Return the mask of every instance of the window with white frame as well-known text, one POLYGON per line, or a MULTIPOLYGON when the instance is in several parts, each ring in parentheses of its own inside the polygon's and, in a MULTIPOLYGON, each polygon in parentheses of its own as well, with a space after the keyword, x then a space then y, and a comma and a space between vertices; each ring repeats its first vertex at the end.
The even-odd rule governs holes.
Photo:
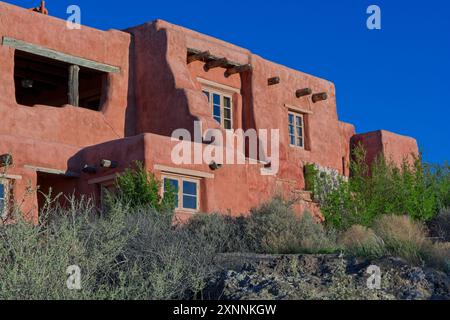
POLYGON ((199 180, 184 177, 172 176, 163 176, 163 193, 165 194, 169 189, 175 193, 175 208, 179 210, 185 210, 195 212, 199 211, 199 206, 200 202, 199 195, 199 180))
POLYGON ((288 123, 289 137, 289 141, 290 145, 296 147, 305 148, 305 132, 304 115, 300 113, 290 111, 288 114, 288 123))
POLYGON ((0 215, 1 219, 6 217, 8 213, 9 193, 9 188, 8 181, 4 179, 0 179, 0 215))
POLYGON ((222 127, 228 130, 233 129, 232 110, 232 95, 224 93, 212 88, 204 88, 203 92, 207 97, 212 111, 212 115, 215 120, 222 125, 222 127))

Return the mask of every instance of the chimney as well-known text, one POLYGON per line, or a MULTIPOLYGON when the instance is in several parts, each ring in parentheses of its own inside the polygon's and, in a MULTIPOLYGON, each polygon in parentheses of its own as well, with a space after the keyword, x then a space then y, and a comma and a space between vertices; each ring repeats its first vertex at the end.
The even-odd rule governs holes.
POLYGON ((37 12, 42 14, 47 15, 49 14, 48 10, 45 6, 45 1, 42 0, 41 3, 41 5, 37 7, 29 9, 30 10, 34 12, 37 12))

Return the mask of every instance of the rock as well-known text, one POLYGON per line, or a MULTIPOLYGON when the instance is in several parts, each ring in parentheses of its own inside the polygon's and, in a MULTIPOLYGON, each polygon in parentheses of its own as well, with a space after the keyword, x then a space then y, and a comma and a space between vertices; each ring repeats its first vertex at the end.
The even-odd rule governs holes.
POLYGON ((206 296, 228 300, 299 300, 303 299, 344 300, 424 300, 428 299, 450 300, 450 276, 434 270, 426 270, 410 265, 401 259, 389 257, 373 261, 343 258, 337 255, 254 255, 250 254, 228 255, 221 256, 218 260, 218 272, 208 287, 206 296), (367 268, 372 265, 377 265, 381 270, 381 289, 373 290, 368 288, 367 281, 370 276, 367 272, 367 268), (232 267, 231 271, 223 266, 232 267), (225 262, 221 266, 220 261, 225 262))

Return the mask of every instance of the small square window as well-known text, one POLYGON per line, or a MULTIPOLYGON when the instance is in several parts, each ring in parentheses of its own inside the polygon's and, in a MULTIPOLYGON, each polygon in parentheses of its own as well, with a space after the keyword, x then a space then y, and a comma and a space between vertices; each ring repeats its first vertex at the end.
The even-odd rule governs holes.
POLYGON ((176 202, 175 206, 177 210, 178 209, 193 211, 198 211, 199 207, 199 195, 198 193, 199 181, 192 180, 187 178, 179 177, 164 177, 164 194, 166 191, 169 184, 176 195, 176 202))

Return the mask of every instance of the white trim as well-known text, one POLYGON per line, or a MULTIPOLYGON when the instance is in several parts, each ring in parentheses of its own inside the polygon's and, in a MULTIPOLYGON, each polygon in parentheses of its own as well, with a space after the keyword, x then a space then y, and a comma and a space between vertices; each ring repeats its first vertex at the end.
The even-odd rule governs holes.
POLYGON ((4 179, 17 180, 22 180, 22 176, 18 175, 1 174, 0 172, 0 179, 4 179))
POLYGON ((91 185, 98 184, 102 184, 106 182, 108 182, 112 180, 114 180, 120 175, 117 173, 115 174, 114 174, 102 177, 92 179, 88 180, 88 184, 91 185))
POLYGON ((223 91, 227 91, 229 93, 234 93, 241 94, 241 90, 237 88, 232 87, 215 82, 205 79, 199 77, 198 76, 197 81, 203 85, 219 90, 223 91))
POLYGON ((162 196, 164 196, 165 188, 165 182, 164 184, 165 179, 174 180, 178 181, 178 191, 177 195, 178 199, 178 208, 174 208, 176 212, 181 212, 193 214, 200 212, 200 204, 201 206, 200 197, 200 180, 198 179, 188 177, 180 175, 172 174, 168 173, 166 174, 162 173, 161 180, 162 196), (192 209, 184 208, 184 204, 183 202, 185 194, 183 189, 183 185, 184 181, 196 184, 196 203, 197 209, 192 209))
POLYGON ((61 175, 69 177, 79 178, 81 176, 78 174, 73 172, 60 170, 56 169, 41 167, 29 165, 25 165, 24 168, 27 169, 38 172, 44 173, 57 175, 61 175))
POLYGON ((196 178, 199 178, 214 179, 214 174, 204 172, 200 171, 191 170, 187 169, 170 167, 161 165, 154 165, 154 170, 169 174, 176 174, 184 176, 188 176, 196 178))
POLYGON ((283 105, 290 110, 292 110, 292 111, 301 113, 306 114, 313 114, 313 112, 309 110, 295 106, 287 104, 283 105))

